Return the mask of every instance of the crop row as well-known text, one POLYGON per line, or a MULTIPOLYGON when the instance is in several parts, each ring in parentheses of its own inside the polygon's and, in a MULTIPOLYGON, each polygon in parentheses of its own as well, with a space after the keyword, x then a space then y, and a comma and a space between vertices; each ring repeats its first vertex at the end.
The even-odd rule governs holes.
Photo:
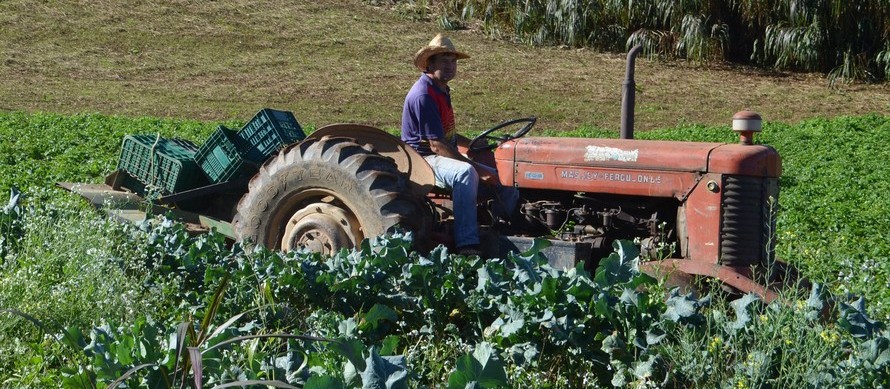
MULTIPOLYGON (((756 142, 774 146, 783 158, 783 173, 780 182, 780 206, 777 223, 777 256, 802 268, 807 276, 824 283, 835 292, 851 292, 864 295, 874 304, 869 305, 883 316, 890 313, 890 291, 883 287, 890 280, 890 181, 883 178, 890 175, 890 166, 881 162, 881 155, 890 155, 890 144, 884 140, 890 129, 890 117, 872 115, 859 117, 841 117, 833 119, 814 119, 797 124, 767 123, 756 142)), ((98 182, 115 168, 123 135, 142 133, 184 138, 197 142, 203 141, 219 123, 149 118, 130 118, 92 114, 68 116, 48 114, 2 113, 0 117, 0 191, 16 186, 24 190, 52 187, 57 181, 98 182)), ((721 142, 735 142, 735 135, 725 127, 684 126, 673 129, 639 132, 637 138, 721 142)), ((547 136, 615 137, 614 133, 582 129, 547 136)), ((224 122, 228 127, 236 128, 243 123, 224 122)))
POLYGON ((728 383, 751 386, 873 386, 890 384, 890 340, 882 322, 870 318, 861 299, 834 298, 817 286, 807 295, 788 294, 786 302, 766 305, 750 294, 729 302, 718 291, 701 298, 662 289, 655 279, 637 272, 639 249, 629 242, 616 243, 615 252, 601 261, 594 275, 581 269, 551 269, 538 251, 546 246, 543 240, 527 253, 486 261, 473 257, 456 256, 439 247, 425 255, 410 251, 410 235, 383 237, 364 242, 360 248, 325 257, 309 252, 276 253, 237 245, 230 248, 218 233, 190 237, 181 225, 159 218, 135 227, 111 224, 74 204, 39 203, 34 201, 12 204, 4 210, 5 276, 41 270, 46 287, 65 286, 61 295, 101 288, 103 280, 73 280, 81 276, 27 256, 43 246, 72 239, 67 231, 47 231, 47 225, 82 226, 80 233, 103 232, 109 237, 98 245, 86 240, 65 249, 93 254, 68 260, 120 274, 118 290, 122 296, 143 289, 161 302, 132 294, 129 313, 104 312, 106 301, 79 301, 96 316, 79 323, 39 307, 60 302, 22 300, 3 289, 2 347, 10 347, 13 339, 28 346, 23 356, 4 352, 4 369, 16 372, 5 385, 35 385, 41 382, 19 371, 41 371, 43 379, 78 388, 109 384, 142 387, 194 386, 263 381, 282 387, 424 386, 448 383, 448 387, 542 387, 548 382, 556 387, 649 385, 675 387, 707 387, 728 383))

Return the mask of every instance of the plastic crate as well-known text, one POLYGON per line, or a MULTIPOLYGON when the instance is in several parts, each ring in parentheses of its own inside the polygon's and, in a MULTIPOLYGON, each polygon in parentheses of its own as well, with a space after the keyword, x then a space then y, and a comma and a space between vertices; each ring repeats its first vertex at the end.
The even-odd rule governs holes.
POLYGON ((247 159, 257 163, 262 163, 283 146, 305 139, 305 135, 300 126, 291 112, 268 109, 262 109, 237 133, 240 143, 239 147, 243 147, 247 159))
POLYGON ((195 153, 195 160, 211 183, 219 183, 254 174, 258 168, 252 163, 248 162, 245 157, 245 151, 236 142, 236 132, 223 126, 219 126, 202 146, 195 153))
POLYGON ((144 184, 146 189, 153 187, 157 188, 160 193, 166 195, 204 186, 207 182, 193 158, 198 148, 189 141, 177 139, 160 138, 155 135, 128 135, 124 137, 118 168, 124 171, 144 184))

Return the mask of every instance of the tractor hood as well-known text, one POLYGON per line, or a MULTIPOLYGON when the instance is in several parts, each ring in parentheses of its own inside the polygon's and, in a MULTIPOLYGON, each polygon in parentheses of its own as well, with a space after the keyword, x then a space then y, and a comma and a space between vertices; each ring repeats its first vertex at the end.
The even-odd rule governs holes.
POLYGON ((778 153, 770 146, 714 143, 626 139, 570 138, 553 138, 540 137, 519 139, 503 143, 495 152, 495 160, 556 166, 595 167, 656 171, 714 173, 774 177, 778 177, 781 172, 781 163, 778 153))

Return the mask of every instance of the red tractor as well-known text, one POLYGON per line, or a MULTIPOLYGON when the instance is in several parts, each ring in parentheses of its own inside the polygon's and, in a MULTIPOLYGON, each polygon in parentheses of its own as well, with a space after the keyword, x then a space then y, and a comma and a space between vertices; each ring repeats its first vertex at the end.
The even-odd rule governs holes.
MULTIPOLYGON (((768 146, 753 144, 752 133, 760 131, 760 117, 746 110, 733 117, 733 128, 741 134, 740 144, 633 140, 633 62, 637 49, 628 54, 628 72, 623 100, 621 139, 526 137, 536 120, 531 118, 508 121, 477 135, 466 152, 497 168, 502 185, 514 186, 520 191, 521 217, 507 224, 487 215, 491 201, 479 201, 485 256, 500 256, 511 250, 524 250, 537 238, 545 238, 553 244, 544 252, 555 266, 573 266, 581 260, 592 266, 612 250, 612 242, 619 239, 639 239, 643 252, 651 259, 642 266, 648 271, 681 278, 696 275, 715 277, 739 291, 753 291, 770 301, 777 296, 766 279, 755 281, 755 276, 773 268, 774 221, 782 163, 777 151, 768 146), (499 131, 520 126, 519 130, 502 136, 499 131)), ((238 240, 250 240, 274 249, 288 250, 303 247, 326 254, 354 246, 362 240, 398 227, 413 231, 420 249, 447 242, 450 232, 448 193, 435 189, 432 170, 418 153, 389 133, 364 125, 338 124, 322 128, 267 160, 249 181, 226 183, 160 199, 192 215, 191 221, 216 228, 238 240)), ((92 186, 68 187, 95 200, 119 192, 119 181, 113 175, 108 182, 112 188, 92 186)))

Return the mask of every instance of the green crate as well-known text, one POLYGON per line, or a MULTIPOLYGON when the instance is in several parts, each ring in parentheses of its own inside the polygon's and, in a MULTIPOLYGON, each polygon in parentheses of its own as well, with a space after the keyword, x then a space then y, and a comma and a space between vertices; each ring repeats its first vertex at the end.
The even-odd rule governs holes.
POLYGON ((236 144, 237 137, 235 131, 219 125, 205 143, 195 152, 195 160, 211 183, 218 183, 252 175, 257 171, 256 165, 247 161, 245 157, 245 151, 236 144))
POLYGON ((266 108, 259 111, 237 134, 239 139, 239 146, 245 151, 246 159, 261 164, 281 148, 287 145, 304 139, 305 135, 296 119, 291 112, 274 110, 266 108))
POLYGON ((186 140, 162 138, 152 135, 128 135, 124 137, 118 168, 124 171, 144 184, 147 189, 154 187, 163 195, 172 194, 206 185, 206 180, 194 159, 197 148, 194 144, 186 140))

